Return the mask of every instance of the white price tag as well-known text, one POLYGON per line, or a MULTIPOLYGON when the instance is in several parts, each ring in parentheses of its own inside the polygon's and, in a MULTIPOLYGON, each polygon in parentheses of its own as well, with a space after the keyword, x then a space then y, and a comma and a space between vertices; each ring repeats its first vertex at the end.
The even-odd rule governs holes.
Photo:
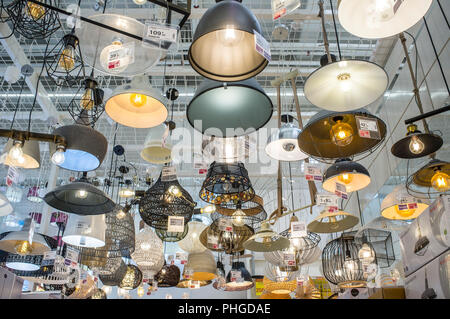
POLYGON ((186 279, 192 279, 194 272, 194 270, 190 268, 185 268, 183 276, 186 279))
POLYGON ((17 168, 13 166, 9 166, 7 174, 6 181, 7 186, 12 186, 13 183, 18 183, 19 177, 19 172, 17 168))
POLYGON ((255 30, 252 31, 254 31, 254 35, 255 49, 256 51, 270 62, 271 60, 270 45, 268 41, 260 34, 255 30))
POLYGON ((145 44, 156 44, 161 47, 168 50, 168 47, 164 47, 164 43, 160 43, 164 41, 171 43, 176 43, 178 39, 178 35, 179 27, 178 25, 168 25, 162 24, 155 22, 147 22, 144 35, 143 40, 145 44))
POLYGON ((397 206, 399 211, 400 210, 404 210, 417 209, 418 207, 417 203, 410 203, 408 204, 398 204, 397 206))
POLYGON ((215 235, 210 235, 210 233, 207 237, 207 242, 208 246, 214 249, 218 249, 219 247, 219 237, 215 235))
POLYGON ((303 237, 307 236, 306 223, 303 221, 298 221, 296 222, 292 222, 291 225, 291 238, 294 238, 303 237))
POLYGON ((241 271, 239 270, 231 270, 231 274, 230 278, 232 282, 235 281, 235 282, 239 282, 241 277, 241 271))
POLYGON ((174 263, 174 256, 173 255, 169 255, 167 259, 167 261, 168 263, 173 265, 174 263))
POLYGON ((339 198, 337 195, 333 194, 318 194, 316 195, 317 205, 321 206, 332 207, 338 207, 339 198))
POLYGON ((175 259, 180 261, 182 263, 180 264, 185 264, 187 261, 187 254, 184 252, 176 252, 176 257, 175 259))
POLYGON ((344 184, 336 182, 335 189, 335 194, 340 197, 344 199, 348 199, 348 195, 346 191, 346 186, 344 184))
POLYGON ((66 265, 72 268, 76 268, 78 266, 78 262, 79 252, 73 248, 69 246, 67 246, 66 250, 65 265, 66 265))
POLYGON ((44 253, 43 257, 43 261, 49 260, 56 259, 56 250, 51 250, 53 251, 48 251, 44 253))
POLYGON ((220 231, 224 231, 231 232, 233 231, 233 227, 232 222, 230 219, 222 218, 220 219, 218 224, 219 228, 220 231))
POLYGON ((273 17, 273 21, 284 16, 296 9, 300 6, 300 0, 272 0, 271 3, 273 17))
POLYGON ((321 170, 319 165, 309 163, 305 163, 304 166, 304 171, 306 180, 311 181, 322 181, 323 177, 321 170))
POLYGON ((135 46, 134 42, 130 42, 125 44, 114 50, 109 51, 107 58, 107 66, 110 71, 115 69, 122 68, 133 63, 135 59, 135 46))
POLYGON ((283 255, 283 261, 285 265, 290 266, 294 266, 296 265, 295 254, 294 252, 284 252, 283 255))
POLYGON ((381 139, 381 136, 378 127, 377 120, 375 119, 359 116, 355 116, 360 137, 366 138, 377 139, 381 139))
POLYGON ((200 281, 196 281, 192 280, 189 283, 189 289, 199 289, 200 287, 200 281))
POLYGON ((184 217, 180 216, 169 216, 168 221, 168 227, 167 231, 170 232, 184 232, 184 217))
POLYGON ((176 167, 174 166, 167 166, 162 168, 161 181, 171 181, 176 179, 176 167))

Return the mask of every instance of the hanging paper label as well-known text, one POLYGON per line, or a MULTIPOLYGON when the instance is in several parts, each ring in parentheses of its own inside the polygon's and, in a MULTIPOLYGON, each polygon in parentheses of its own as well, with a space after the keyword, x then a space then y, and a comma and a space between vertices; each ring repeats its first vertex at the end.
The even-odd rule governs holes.
POLYGON ((183 276, 186 279, 192 279, 194 272, 194 270, 190 268, 185 268, 183 276))
POLYGON ((171 264, 172 266, 174 263, 174 256, 173 255, 169 255, 167 259, 167 262, 171 264))
POLYGON ((169 216, 168 221, 168 226, 167 231, 170 232, 184 232, 184 217, 180 216, 169 216))
POLYGON ((355 116, 360 137, 364 138, 377 139, 381 139, 381 135, 378 128, 378 124, 376 119, 374 119, 366 117, 359 116, 355 116))
POLYGON ((304 166, 304 171, 306 180, 311 181, 322 181, 323 178, 321 170, 319 165, 309 163, 305 163, 304 166))
POLYGON ((175 259, 180 261, 182 263, 180 264, 185 264, 187 261, 187 254, 183 252, 176 252, 176 257, 175 259))
POLYGON ((271 3, 273 18, 273 20, 275 20, 282 17, 296 9, 300 6, 300 0, 272 0, 271 3))
POLYGON ((19 172, 17 168, 13 166, 9 166, 6 178, 6 182, 7 186, 11 186, 14 184, 12 183, 17 183, 19 179, 19 172))
POLYGON ((283 255, 283 263, 288 266, 294 266, 296 265, 295 254, 294 252, 284 252, 283 255))
POLYGON ((255 49, 256 51, 270 62, 271 60, 270 45, 268 41, 260 34, 255 30, 252 31, 254 31, 254 35, 255 49))
POLYGON ((33 243, 33 239, 36 225, 35 221, 32 218, 29 231, 28 236, 28 241, 30 245, 33 243))
POLYGON ((133 63, 135 59, 135 42, 131 42, 122 45, 116 49, 114 49, 108 52, 107 62, 107 66, 110 71, 115 69, 122 68, 133 63))
POLYGON ((335 189, 335 194, 340 197, 344 199, 348 199, 348 195, 346 191, 346 187, 345 184, 340 183, 336 182, 335 189))
POLYGON ((78 260, 79 252, 73 248, 68 246, 66 248, 66 255, 64 263, 65 265, 70 267, 72 268, 76 268, 78 264, 78 260))
MULTIPOLYGON (((142 45, 153 48, 158 47, 162 49, 167 50, 171 47, 171 45, 178 42, 179 34, 179 25, 171 25, 163 24, 152 21, 146 23, 146 27, 145 25, 142 45)), ((175 46, 174 50, 177 50, 177 46, 175 46)))
POLYGON ((339 197, 334 194, 317 194, 316 197, 317 204, 318 206, 335 207, 337 208, 338 207, 339 197))
POLYGON ((298 221, 294 222, 291 222, 291 238, 302 237, 303 237, 307 236, 306 225, 304 221, 298 221))
POLYGON ((199 289, 200 287, 200 281, 196 281, 192 280, 189 283, 189 289, 199 289))
POLYGON ((241 278, 241 271, 239 270, 231 270, 231 281, 234 282, 240 282, 237 280, 241 278))
POLYGON ((82 233, 86 233, 89 229, 90 227, 90 223, 89 223, 85 221, 78 221, 76 224, 76 228, 77 230, 81 230, 82 233))
POLYGON ((207 238, 207 242, 208 246, 214 249, 218 249, 219 247, 219 240, 218 236, 212 235, 208 235, 207 238))
POLYGON ((232 221, 230 219, 222 218, 220 219, 218 224, 219 228, 220 231, 224 231, 231 232, 233 231, 232 221))
POLYGON ((176 167, 174 166, 167 166, 162 168, 161 181, 172 181, 176 179, 176 167))
POLYGON ((56 255, 56 250, 51 250, 53 251, 48 251, 44 253, 42 262, 41 263, 41 267, 44 266, 50 266, 54 264, 55 263, 56 255))

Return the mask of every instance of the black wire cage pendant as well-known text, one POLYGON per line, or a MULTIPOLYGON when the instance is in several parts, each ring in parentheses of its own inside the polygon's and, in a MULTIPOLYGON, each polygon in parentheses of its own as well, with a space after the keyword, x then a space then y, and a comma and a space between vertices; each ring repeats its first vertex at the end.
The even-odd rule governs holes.
POLYGON ((83 81, 74 97, 69 104, 68 110, 72 118, 77 122, 81 121, 85 125, 89 125, 93 127, 99 118, 103 113, 105 109, 103 103, 104 91, 98 87, 98 83, 91 76, 83 81))
MULTIPOLYGON (((15 0, 6 8, 14 27, 15 31, 28 39, 45 39, 58 30, 61 26, 58 13, 55 11, 33 2, 25 0, 15 0)), ((60 0, 41 0, 42 3, 54 6, 58 6, 60 0)))
POLYGON ((79 83, 81 79, 85 78, 84 62, 83 61, 78 38, 72 33, 67 34, 54 46, 51 49, 47 46, 44 63, 48 76, 52 79, 57 86, 71 87, 79 83))

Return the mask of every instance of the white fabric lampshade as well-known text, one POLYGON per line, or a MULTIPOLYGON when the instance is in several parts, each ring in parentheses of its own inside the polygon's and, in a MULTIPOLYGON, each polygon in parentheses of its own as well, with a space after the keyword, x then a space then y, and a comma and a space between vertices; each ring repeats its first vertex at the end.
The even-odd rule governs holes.
POLYGON ((171 153, 172 147, 168 125, 163 123, 155 127, 150 128, 147 136, 144 142, 144 147, 140 154, 143 159, 148 162, 154 164, 162 164, 167 163, 171 161, 171 153))
POLYGON ((178 242, 179 247, 185 251, 189 253, 201 253, 207 249, 200 241, 200 236, 201 234, 207 226, 203 223, 198 221, 190 221, 188 224, 188 233, 183 239, 178 242))
POLYGON ((106 223, 105 214, 85 216, 85 215, 70 214, 67 223, 65 231, 62 240, 66 243, 74 246, 92 248, 103 247, 105 244, 106 223))

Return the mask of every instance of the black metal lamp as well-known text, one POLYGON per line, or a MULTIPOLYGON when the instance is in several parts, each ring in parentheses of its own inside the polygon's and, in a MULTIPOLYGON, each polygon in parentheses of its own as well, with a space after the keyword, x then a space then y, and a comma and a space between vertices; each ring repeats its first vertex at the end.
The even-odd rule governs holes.
POLYGON ((98 83, 91 76, 83 81, 83 84, 79 88, 77 92, 69 103, 68 108, 69 113, 75 121, 82 120, 85 125, 93 126, 99 118, 103 113, 105 109, 103 103, 104 91, 98 87, 98 83))
POLYGON ((435 134, 431 133, 423 133, 419 130, 415 124, 410 124, 407 128, 407 132, 406 136, 398 141, 392 146, 391 151, 392 154, 397 157, 407 159, 411 159, 423 157, 431 154, 437 152, 443 144, 443 139, 439 136, 435 134))
POLYGON ((322 187, 329 192, 334 193, 336 188, 336 183, 339 183, 345 185, 346 191, 348 193, 360 190, 364 188, 369 185, 370 181, 370 175, 366 168, 362 165, 347 158, 337 160, 327 169, 323 177, 323 182, 322 187))

